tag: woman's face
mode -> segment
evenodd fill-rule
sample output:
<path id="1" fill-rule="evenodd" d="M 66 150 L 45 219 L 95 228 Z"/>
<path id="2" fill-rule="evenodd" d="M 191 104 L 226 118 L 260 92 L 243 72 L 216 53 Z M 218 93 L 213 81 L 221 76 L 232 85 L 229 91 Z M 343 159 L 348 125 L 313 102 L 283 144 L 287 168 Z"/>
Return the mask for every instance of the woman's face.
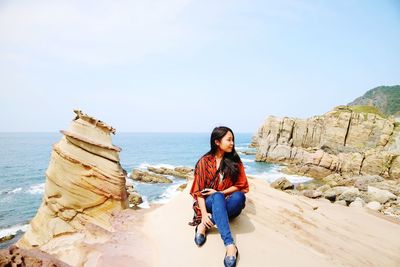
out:
<path id="1" fill-rule="evenodd" d="M 228 153 L 232 152 L 234 144 L 233 137 L 233 135 L 229 130 L 221 140 L 217 140 L 215 141 L 220 150 L 221 150 L 226 153 Z"/>

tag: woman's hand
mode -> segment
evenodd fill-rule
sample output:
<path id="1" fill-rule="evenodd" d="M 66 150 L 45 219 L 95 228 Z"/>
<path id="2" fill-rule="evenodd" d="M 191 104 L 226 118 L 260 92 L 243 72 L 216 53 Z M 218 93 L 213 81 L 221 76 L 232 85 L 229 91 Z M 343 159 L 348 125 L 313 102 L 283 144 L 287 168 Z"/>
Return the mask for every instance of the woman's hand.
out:
<path id="1" fill-rule="evenodd" d="M 218 192 L 214 189 L 210 188 L 206 188 L 202 190 L 201 193 L 203 196 L 208 196 L 216 192 Z"/>
<path id="2" fill-rule="evenodd" d="M 210 220 L 211 214 L 209 213 L 205 213 L 207 214 L 203 214 L 202 217 L 202 221 L 201 221 L 206 228 L 209 229 L 214 226 L 214 225 L 211 220 L 211 218 Z"/>

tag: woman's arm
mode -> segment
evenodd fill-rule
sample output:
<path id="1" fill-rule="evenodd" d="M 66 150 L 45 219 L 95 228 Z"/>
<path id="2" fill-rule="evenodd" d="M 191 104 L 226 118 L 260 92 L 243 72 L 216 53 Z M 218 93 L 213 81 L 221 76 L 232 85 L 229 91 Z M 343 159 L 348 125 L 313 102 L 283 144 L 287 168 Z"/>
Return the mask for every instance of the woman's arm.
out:
<path id="1" fill-rule="evenodd" d="M 209 216 L 212 215 L 208 213 L 206 208 L 205 199 L 201 197 L 198 197 L 197 200 L 201 211 L 202 217 L 202 222 L 207 228 L 211 228 L 213 225 L 212 221 L 211 221 Z"/>
<path id="2" fill-rule="evenodd" d="M 239 191 L 239 188 L 235 186 L 232 186 L 222 191 L 219 192 L 221 192 L 225 195 L 231 194 L 232 193 L 236 191 Z"/>

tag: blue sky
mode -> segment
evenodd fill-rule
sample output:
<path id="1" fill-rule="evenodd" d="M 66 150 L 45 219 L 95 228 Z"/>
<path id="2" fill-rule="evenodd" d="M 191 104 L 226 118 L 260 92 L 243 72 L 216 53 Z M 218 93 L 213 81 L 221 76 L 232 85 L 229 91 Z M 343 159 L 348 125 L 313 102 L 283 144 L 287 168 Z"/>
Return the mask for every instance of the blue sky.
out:
<path id="1" fill-rule="evenodd" d="M 227 125 L 237 132 L 255 132 L 268 115 L 305 118 L 327 112 L 335 106 L 348 103 L 375 86 L 400 84 L 400 1 L 308 1 L 294 0 L 272 1 L 194 1 L 186 0 L 164 1 L 14 1 L 2 0 L 0 6 L 0 131 L 56 131 L 66 128 L 73 117 L 72 110 L 78 108 L 112 125 L 120 132 L 210 132 L 216 125 Z"/>

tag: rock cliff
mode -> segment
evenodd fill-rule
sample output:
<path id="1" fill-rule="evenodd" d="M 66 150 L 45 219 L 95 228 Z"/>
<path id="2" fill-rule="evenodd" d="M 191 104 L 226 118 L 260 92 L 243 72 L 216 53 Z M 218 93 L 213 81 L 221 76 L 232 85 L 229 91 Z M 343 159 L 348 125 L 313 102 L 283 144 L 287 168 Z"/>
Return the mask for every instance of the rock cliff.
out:
<path id="1" fill-rule="evenodd" d="M 354 111 L 351 107 L 341 106 L 321 116 L 317 116 L 307 119 L 284 118 L 268 117 L 253 138 L 252 146 L 257 147 L 256 161 L 263 161 L 285 163 L 289 165 L 289 171 L 317 178 L 321 178 L 333 173 L 338 173 L 344 175 L 379 175 L 386 178 L 395 179 L 400 178 L 400 127 L 392 117 L 386 118 L 382 117 L 378 114 Z"/>
<path id="2" fill-rule="evenodd" d="M 71 123 L 68 130 L 62 131 L 63 136 L 59 142 L 53 145 L 50 162 L 46 174 L 45 191 L 41 205 L 35 217 L 31 220 L 28 230 L 17 243 L 17 247 L 26 248 L 37 247 L 51 254 L 56 254 L 60 258 L 64 258 L 57 254 L 63 249 L 68 250 L 68 245 L 76 241 L 78 237 L 82 238 L 88 228 L 94 229 L 98 232 L 106 232 L 112 229 L 110 220 L 114 213 L 128 207 L 127 196 L 125 185 L 125 176 L 119 161 L 120 148 L 112 145 L 111 134 L 115 134 L 115 129 L 75 109 L 76 116 Z M 79 260 L 66 261 L 74 266 Z M 71 245 L 71 250 L 77 249 L 77 246 Z"/>

